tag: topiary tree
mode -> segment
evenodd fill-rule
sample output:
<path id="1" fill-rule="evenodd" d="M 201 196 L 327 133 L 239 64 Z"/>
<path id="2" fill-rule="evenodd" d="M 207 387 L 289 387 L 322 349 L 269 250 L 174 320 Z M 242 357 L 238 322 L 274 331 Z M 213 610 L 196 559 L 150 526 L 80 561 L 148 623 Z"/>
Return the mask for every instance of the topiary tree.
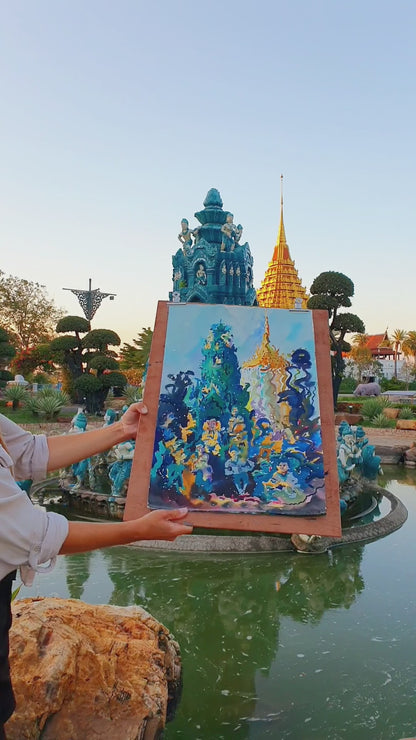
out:
<path id="1" fill-rule="evenodd" d="M 63 335 L 53 340 L 49 346 L 52 358 L 62 366 L 64 375 L 64 387 L 70 394 L 73 400 L 79 403 L 85 402 L 87 411 L 91 413 L 99 413 L 102 409 L 110 387 L 123 388 L 127 382 L 126 377 L 118 372 L 119 365 L 116 359 L 116 354 L 110 347 L 120 345 L 121 340 L 114 331 L 107 329 L 100 329 L 90 330 L 90 324 L 86 319 L 76 316 L 68 316 L 60 319 L 55 330 Z"/>
<path id="2" fill-rule="evenodd" d="M 336 405 L 341 381 L 343 377 L 345 365 L 342 354 L 351 350 L 350 344 L 345 340 L 345 336 L 350 333 L 360 334 L 365 332 L 364 322 L 356 315 L 348 312 L 339 313 L 339 309 L 351 307 L 351 298 L 354 294 L 354 285 L 351 279 L 341 273 L 332 271 L 326 271 L 317 276 L 313 282 L 310 289 L 311 297 L 307 303 L 309 309 L 327 309 L 329 317 L 329 326 L 331 357 L 332 377 L 334 408 Z"/>

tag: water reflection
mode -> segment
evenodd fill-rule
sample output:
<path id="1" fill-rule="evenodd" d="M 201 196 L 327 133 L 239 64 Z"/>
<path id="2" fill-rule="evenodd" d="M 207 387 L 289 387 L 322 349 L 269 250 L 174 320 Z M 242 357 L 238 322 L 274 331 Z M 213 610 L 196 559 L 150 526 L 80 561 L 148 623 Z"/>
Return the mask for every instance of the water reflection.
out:
<path id="1" fill-rule="evenodd" d="M 67 586 L 70 598 L 77 599 L 82 599 L 87 581 L 90 576 L 91 566 L 91 559 L 92 553 L 86 553 L 81 556 L 77 555 L 67 559 L 66 564 L 66 576 Z"/>
<path id="2" fill-rule="evenodd" d="M 278 658 L 280 625 L 282 618 L 289 617 L 296 622 L 318 624 L 327 610 L 348 609 L 365 587 L 360 571 L 363 547 L 357 546 L 313 557 L 287 553 L 221 556 L 147 552 L 133 548 L 115 548 L 96 554 L 66 559 L 66 577 L 70 596 L 90 601 L 98 573 L 103 573 L 109 582 L 108 603 L 121 605 L 138 604 L 145 608 L 170 629 L 180 643 L 184 670 L 184 691 L 175 721 L 168 726 L 166 737 L 219 738 L 248 738 L 254 714 L 257 721 L 270 715 L 270 705 L 259 708 L 257 688 L 259 677 L 266 677 Z M 198 726 L 204 729 L 199 736 Z M 276 697 L 275 707 L 280 704 Z"/>

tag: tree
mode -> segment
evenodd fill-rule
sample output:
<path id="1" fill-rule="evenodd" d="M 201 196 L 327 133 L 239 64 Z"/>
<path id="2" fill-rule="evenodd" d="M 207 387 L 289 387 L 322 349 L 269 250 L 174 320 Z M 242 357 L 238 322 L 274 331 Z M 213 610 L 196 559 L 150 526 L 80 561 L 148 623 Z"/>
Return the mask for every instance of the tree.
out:
<path id="1" fill-rule="evenodd" d="M 139 370 L 143 376 L 150 353 L 153 334 L 152 328 L 148 327 L 142 329 L 139 333 L 138 338 L 133 340 L 133 344 L 125 343 L 121 349 L 120 354 L 120 368 L 124 370 L 130 370 L 132 369 Z"/>
<path id="2" fill-rule="evenodd" d="M 4 387 L 8 380 L 13 380 L 13 375 L 9 371 L 5 370 L 5 366 L 9 365 L 10 361 L 14 356 L 16 351 L 12 344 L 11 344 L 8 332 L 0 327 L 0 387 Z"/>
<path id="3" fill-rule="evenodd" d="M 394 353 L 394 376 L 397 380 L 397 363 L 398 355 L 402 347 L 403 342 L 406 340 L 407 334 L 406 330 L 396 329 L 391 336 Z"/>
<path id="4" fill-rule="evenodd" d="M 52 340 L 49 345 L 49 352 L 54 362 L 61 365 L 64 371 L 65 388 L 75 401 L 80 402 L 85 399 L 87 411 L 94 413 L 101 411 L 105 400 L 111 387 L 124 387 L 127 381 L 124 375 L 118 371 L 119 365 L 116 359 L 116 353 L 108 347 L 120 345 L 120 338 L 113 330 L 104 329 L 89 330 L 90 324 L 86 319 L 76 316 L 65 316 L 57 323 L 56 331 L 62 335 Z"/>
<path id="5" fill-rule="evenodd" d="M 46 373 L 51 373 L 56 369 L 52 361 L 48 344 L 41 344 L 36 346 L 20 350 L 15 356 L 11 362 L 11 368 L 13 373 L 22 375 L 26 378 L 36 370 Z"/>
<path id="6" fill-rule="evenodd" d="M 413 357 L 416 361 L 416 331 L 412 330 L 407 333 L 407 337 L 403 340 L 402 345 L 402 349 L 406 357 Z"/>
<path id="7" fill-rule="evenodd" d="M 24 349 L 50 339 L 53 335 L 53 330 L 57 320 L 62 316 L 62 311 L 55 306 L 53 300 L 49 299 L 44 286 L 37 283 L 13 276 L 6 276 L 4 272 L 0 270 L 0 323 L 8 327 L 8 332 L 18 350 Z"/>
<path id="8" fill-rule="evenodd" d="M 364 324 L 360 318 L 354 314 L 347 312 L 338 313 L 340 308 L 347 308 L 351 306 L 351 298 L 354 294 L 354 285 L 350 278 L 339 272 L 327 271 L 316 277 L 310 288 L 311 297 L 308 302 L 308 309 L 324 309 L 328 310 L 332 374 L 333 396 L 334 406 L 336 406 L 339 390 L 345 367 L 343 353 L 351 351 L 351 345 L 345 340 L 345 336 L 350 333 L 364 334 L 365 330 Z"/>
<path id="9" fill-rule="evenodd" d="M 367 346 L 368 338 L 368 334 L 357 334 L 353 337 L 351 349 L 349 357 L 353 362 L 353 366 L 356 372 L 352 372 L 358 382 L 363 382 L 364 377 L 378 376 L 382 375 L 383 368 L 381 363 L 373 357 L 371 351 Z"/>

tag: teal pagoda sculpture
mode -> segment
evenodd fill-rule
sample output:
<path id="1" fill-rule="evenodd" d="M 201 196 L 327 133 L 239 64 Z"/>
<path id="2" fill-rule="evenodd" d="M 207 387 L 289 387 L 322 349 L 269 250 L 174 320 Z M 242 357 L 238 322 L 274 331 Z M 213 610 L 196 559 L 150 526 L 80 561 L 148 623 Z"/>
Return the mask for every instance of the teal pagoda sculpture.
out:
<path id="1" fill-rule="evenodd" d="M 248 243 L 240 244 L 243 229 L 241 225 L 235 225 L 232 213 L 223 210 L 223 204 L 219 191 L 213 187 L 208 193 L 203 204 L 204 209 L 194 214 L 200 225 L 190 230 L 188 219 L 184 218 L 181 222 L 181 231 L 178 236 L 181 246 L 173 257 L 173 289 L 169 296 L 170 301 L 183 302 L 221 303 L 225 304 L 249 306 L 257 305 L 256 292 L 253 286 L 253 260 Z"/>

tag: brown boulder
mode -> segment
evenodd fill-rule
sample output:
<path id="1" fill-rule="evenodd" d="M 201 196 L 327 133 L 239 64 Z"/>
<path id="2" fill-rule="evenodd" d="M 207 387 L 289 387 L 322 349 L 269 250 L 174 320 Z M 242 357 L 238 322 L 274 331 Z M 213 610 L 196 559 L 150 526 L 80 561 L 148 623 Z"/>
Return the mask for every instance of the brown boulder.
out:
<path id="1" fill-rule="evenodd" d="M 409 430 L 415 430 L 416 432 L 416 419 L 410 420 L 412 419 L 398 419 L 396 422 L 396 429 Z"/>
<path id="2" fill-rule="evenodd" d="M 392 407 L 387 407 L 383 409 L 383 412 L 386 417 L 386 418 L 393 419 L 397 419 L 399 414 L 400 409 Z"/>
<path id="3" fill-rule="evenodd" d="M 92 606 L 76 600 L 47 598 L 22 600 L 14 603 L 10 658 L 12 677 L 17 703 L 16 713 L 7 724 L 8 740 L 82 740 L 96 738 L 110 738 L 114 740 L 135 740 L 139 737 L 148 740 L 158 737 L 166 723 L 169 698 L 178 699 L 181 673 L 179 648 L 166 628 L 140 607 Z"/>

